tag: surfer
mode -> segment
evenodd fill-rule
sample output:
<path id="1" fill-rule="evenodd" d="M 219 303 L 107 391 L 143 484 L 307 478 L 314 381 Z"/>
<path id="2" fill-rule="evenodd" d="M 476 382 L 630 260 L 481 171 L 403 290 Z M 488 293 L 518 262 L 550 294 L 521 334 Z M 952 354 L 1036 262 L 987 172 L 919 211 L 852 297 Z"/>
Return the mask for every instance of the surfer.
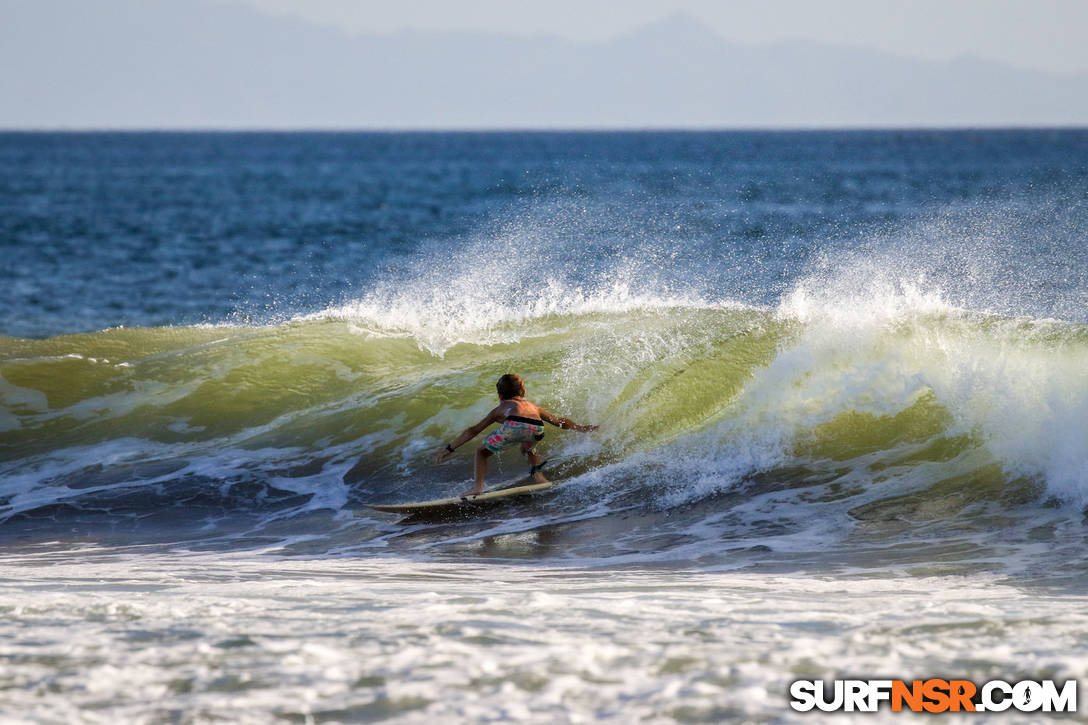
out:
<path id="1" fill-rule="evenodd" d="M 476 495 L 483 493 L 489 456 L 520 443 L 522 455 L 527 455 L 532 481 L 545 484 L 547 480 L 541 472 L 544 462 L 535 448 L 537 442 L 543 438 L 545 422 L 563 429 L 590 432 L 599 429 L 597 425 L 580 425 L 569 419 L 554 415 L 525 398 L 524 380 L 517 374 L 509 373 L 502 376 L 495 385 L 500 402 L 482 421 L 468 428 L 436 455 L 436 463 L 441 463 L 459 447 L 479 434 L 494 423 L 501 423 L 500 427 L 490 434 L 478 448 L 475 457 L 475 485 L 463 496 Z"/>

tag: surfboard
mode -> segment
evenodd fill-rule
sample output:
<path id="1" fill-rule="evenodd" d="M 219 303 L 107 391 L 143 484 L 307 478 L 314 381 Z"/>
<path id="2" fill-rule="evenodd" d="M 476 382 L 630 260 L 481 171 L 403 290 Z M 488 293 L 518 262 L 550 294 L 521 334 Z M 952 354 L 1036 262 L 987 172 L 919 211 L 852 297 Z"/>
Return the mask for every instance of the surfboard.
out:
<path id="1" fill-rule="evenodd" d="M 435 514 L 470 511 L 474 509 L 507 502 L 517 497 L 524 496 L 554 488 L 558 484 L 552 481 L 544 483 L 536 483 L 486 491 L 482 494 L 396 504 L 365 504 L 368 508 L 378 511 L 406 515 Z"/>

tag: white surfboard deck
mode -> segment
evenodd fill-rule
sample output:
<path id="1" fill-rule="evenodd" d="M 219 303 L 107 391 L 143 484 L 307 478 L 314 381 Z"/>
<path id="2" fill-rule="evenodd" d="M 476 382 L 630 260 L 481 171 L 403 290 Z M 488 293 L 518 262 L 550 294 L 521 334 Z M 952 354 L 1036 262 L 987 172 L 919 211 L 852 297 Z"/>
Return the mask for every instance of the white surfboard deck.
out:
<path id="1" fill-rule="evenodd" d="M 545 483 L 535 483 L 489 491 L 480 494 L 398 504 L 365 504 L 368 508 L 378 511 L 408 515 L 426 513 L 440 513 L 448 511 L 469 510 L 475 508 L 503 502 L 512 498 L 526 495 L 554 488 L 558 483 L 549 481 Z"/>

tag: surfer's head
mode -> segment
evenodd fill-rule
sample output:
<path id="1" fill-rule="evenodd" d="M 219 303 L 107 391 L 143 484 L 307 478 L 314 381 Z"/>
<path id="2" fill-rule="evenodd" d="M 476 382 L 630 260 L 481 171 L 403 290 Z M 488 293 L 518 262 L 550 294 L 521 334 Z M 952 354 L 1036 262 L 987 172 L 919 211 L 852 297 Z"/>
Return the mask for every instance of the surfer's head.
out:
<path id="1" fill-rule="evenodd" d="M 506 400 L 525 395 L 525 388 L 524 381 L 518 374 L 508 373 L 502 376 L 496 384 L 497 393 L 500 399 Z"/>

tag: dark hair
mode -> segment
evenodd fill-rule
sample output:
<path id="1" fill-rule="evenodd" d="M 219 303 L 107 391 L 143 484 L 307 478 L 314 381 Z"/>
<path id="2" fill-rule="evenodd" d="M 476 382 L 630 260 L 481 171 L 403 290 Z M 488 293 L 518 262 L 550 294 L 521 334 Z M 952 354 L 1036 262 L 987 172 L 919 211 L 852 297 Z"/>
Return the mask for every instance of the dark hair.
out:
<path id="1" fill-rule="evenodd" d="M 497 393 L 501 399 L 505 400 L 525 395 L 525 388 L 524 381 L 518 374 L 508 373 L 502 376 L 496 384 Z"/>

